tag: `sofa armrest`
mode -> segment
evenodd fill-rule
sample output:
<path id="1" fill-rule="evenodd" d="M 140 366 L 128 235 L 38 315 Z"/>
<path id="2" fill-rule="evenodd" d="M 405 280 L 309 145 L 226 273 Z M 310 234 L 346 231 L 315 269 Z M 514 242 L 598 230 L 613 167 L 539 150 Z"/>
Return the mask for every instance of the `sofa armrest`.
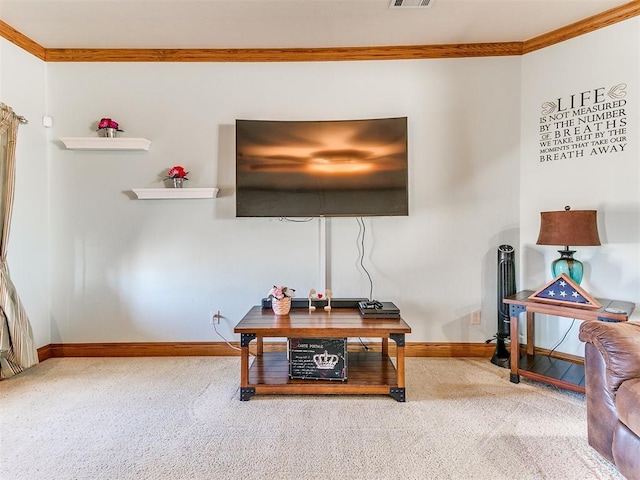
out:
<path id="1" fill-rule="evenodd" d="M 602 356 L 606 366 L 607 380 L 608 387 L 612 393 L 616 392 L 621 383 L 632 378 L 640 378 L 640 323 L 630 322 L 604 322 L 595 320 L 583 322 L 580 327 L 579 339 L 586 343 L 591 343 L 596 347 Z"/>

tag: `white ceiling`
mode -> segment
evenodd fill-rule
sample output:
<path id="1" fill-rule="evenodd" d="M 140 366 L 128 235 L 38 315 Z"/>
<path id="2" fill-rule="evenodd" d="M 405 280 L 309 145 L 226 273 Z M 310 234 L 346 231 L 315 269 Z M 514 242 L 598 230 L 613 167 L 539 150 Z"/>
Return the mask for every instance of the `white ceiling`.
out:
<path id="1" fill-rule="evenodd" d="M 63 0 L 0 0 L 0 19 L 45 48 L 267 48 L 420 45 L 523 41 L 629 2 L 624 0 L 434 0 L 429 8 L 389 8 L 390 0 Z"/>

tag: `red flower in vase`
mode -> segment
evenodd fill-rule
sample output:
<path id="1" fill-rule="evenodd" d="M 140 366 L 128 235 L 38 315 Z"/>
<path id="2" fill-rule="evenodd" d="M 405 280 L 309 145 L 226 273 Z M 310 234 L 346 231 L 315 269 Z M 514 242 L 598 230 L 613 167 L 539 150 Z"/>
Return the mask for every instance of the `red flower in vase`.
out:
<path id="1" fill-rule="evenodd" d="M 187 180 L 189 179 L 185 176 L 189 174 L 182 166 L 178 165 L 173 167 L 167 172 L 167 179 L 180 178 L 185 179 L 183 180 Z"/>
<path id="2" fill-rule="evenodd" d="M 118 131 L 122 132 L 123 130 L 120 129 L 118 123 L 109 118 L 102 118 L 98 124 L 98 130 L 109 128 L 112 128 Z"/>

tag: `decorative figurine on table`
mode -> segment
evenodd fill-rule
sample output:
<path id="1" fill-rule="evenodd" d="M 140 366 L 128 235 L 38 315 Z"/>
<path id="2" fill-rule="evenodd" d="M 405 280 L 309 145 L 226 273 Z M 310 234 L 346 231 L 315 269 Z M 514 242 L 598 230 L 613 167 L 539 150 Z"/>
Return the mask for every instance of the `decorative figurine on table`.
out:
<path id="1" fill-rule="evenodd" d="M 315 289 L 312 288 L 309 293 L 308 297 L 309 305 L 309 311 L 313 311 L 317 309 L 313 304 L 313 300 L 321 300 L 326 297 L 327 303 L 323 310 L 330 311 L 331 309 L 331 298 L 332 294 L 331 290 L 326 289 L 325 294 L 317 293 Z"/>
<path id="2" fill-rule="evenodd" d="M 313 311 L 317 309 L 316 308 L 312 303 L 313 299 L 316 294 L 317 293 L 315 289 L 312 288 L 309 293 L 308 298 L 309 306 L 308 304 L 309 311 Z"/>
<path id="3" fill-rule="evenodd" d="M 325 292 L 325 295 L 327 299 L 327 304 L 324 308 L 325 311 L 330 311 L 331 309 L 331 302 L 332 294 L 331 290 L 327 289 Z"/>

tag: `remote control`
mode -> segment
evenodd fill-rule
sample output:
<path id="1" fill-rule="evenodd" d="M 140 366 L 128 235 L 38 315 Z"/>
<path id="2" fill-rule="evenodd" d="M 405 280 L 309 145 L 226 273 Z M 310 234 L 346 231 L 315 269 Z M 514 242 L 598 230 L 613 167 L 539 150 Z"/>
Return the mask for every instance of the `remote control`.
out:
<path id="1" fill-rule="evenodd" d="M 610 308 L 605 308 L 605 311 L 609 313 L 619 314 L 623 314 L 628 313 L 623 309 L 612 307 L 608 307 Z"/>

